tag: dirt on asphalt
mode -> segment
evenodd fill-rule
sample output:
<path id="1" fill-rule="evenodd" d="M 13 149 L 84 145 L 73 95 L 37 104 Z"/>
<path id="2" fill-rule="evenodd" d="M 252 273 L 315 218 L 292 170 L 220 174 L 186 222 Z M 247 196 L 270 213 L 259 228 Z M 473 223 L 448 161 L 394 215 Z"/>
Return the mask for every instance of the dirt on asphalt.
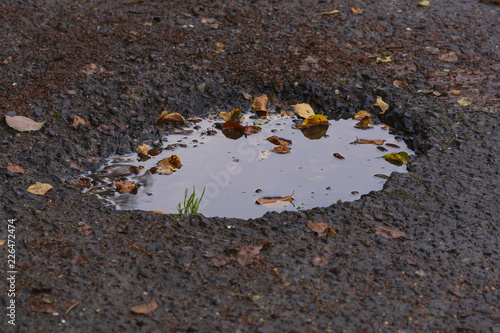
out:
<path id="1" fill-rule="evenodd" d="M 499 4 L 493 2 L 469 0 L 441 0 L 422 7 L 418 1 L 164 1 L 3 1 L 0 5 L 0 233 L 4 286 L 1 290 L 2 331 L 45 332 L 311 332 L 500 332 L 499 116 L 500 96 Z M 142 211 L 119 211 L 103 205 L 97 197 L 83 194 L 78 182 L 80 174 L 97 169 L 110 154 L 136 151 L 140 143 L 155 143 L 169 131 L 154 121 L 163 110 L 180 113 L 185 117 L 251 106 L 242 93 L 269 95 L 272 106 L 287 110 L 294 103 L 309 103 L 316 110 L 335 117 L 352 117 L 358 110 L 367 110 L 379 120 L 396 128 L 416 153 L 408 164 L 409 174 L 393 173 L 381 191 L 368 193 L 355 202 L 333 203 L 330 207 L 294 212 L 272 213 L 250 220 L 188 216 L 182 218 Z M 25 116 L 44 124 L 39 131 L 18 132 L 7 125 L 4 116 Z M 38 181 L 53 186 L 45 195 L 30 194 L 26 189 Z M 378 95 L 391 106 L 384 115 L 374 104 Z M 324 233 L 312 231 L 319 222 L 331 227 Z M 8 261 L 9 250 L 15 253 L 15 265 Z M 385 231 L 382 227 L 404 232 L 404 236 Z M 72 127 L 77 115 L 86 123 Z"/>

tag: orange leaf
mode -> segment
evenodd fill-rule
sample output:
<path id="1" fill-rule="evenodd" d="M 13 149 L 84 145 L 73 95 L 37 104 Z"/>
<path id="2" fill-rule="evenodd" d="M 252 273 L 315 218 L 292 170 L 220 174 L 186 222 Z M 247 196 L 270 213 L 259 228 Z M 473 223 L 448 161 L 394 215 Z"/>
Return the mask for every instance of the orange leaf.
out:
<path id="1" fill-rule="evenodd" d="M 147 314 L 152 312 L 158 308 L 158 305 L 154 299 L 153 298 L 150 302 L 135 306 L 131 308 L 131 311 L 137 314 Z"/>
<path id="2" fill-rule="evenodd" d="M 385 141 L 385 140 L 361 140 L 357 138 L 356 141 L 352 142 L 355 144 L 370 144 L 383 145 Z"/>
<path id="3" fill-rule="evenodd" d="M 290 141 L 278 138 L 275 134 L 274 136 L 268 137 L 266 140 L 274 144 L 274 145 L 281 146 L 286 146 L 290 144 L 291 143 Z"/>
<path id="4" fill-rule="evenodd" d="M 362 9 L 358 8 L 356 8 L 352 7 L 351 9 L 354 14 L 360 14 L 362 13 Z"/>
<path id="5" fill-rule="evenodd" d="M 177 169 L 181 168 L 182 164 L 178 156 L 177 155 L 173 155 L 171 156 L 160 161 L 159 161 L 157 165 L 158 167 L 156 171 L 161 174 L 170 174 L 174 172 Z"/>
<path id="6" fill-rule="evenodd" d="M 137 149 L 136 152 L 141 155 L 148 155 L 149 149 L 150 146 L 146 144 L 142 143 L 141 144 Z"/>
<path id="7" fill-rule="evenodd" d="M 264 94 L 260 96 L 255 98 L 253 104 L 252 103 L 252 108 L 256 111 L 266 111 L 266 107 L 268 102 L 268 98 L 267 95 Z"/>
<path id="8" fill-rule="evenodd" d="M 115 183 L 116 189 L 117 187 L 118 192 L 123 193 L 129 193 L 138 187 L 138 185 L 134 184 L 129 181 L 116 181 Z"/>
<path id="9" fill-rule="evenodd" d="M 244 130 L 244 134 L 249 135 L 257 133 L 262 129 L 260 127 L 253 125 L 255 126 L 245 126 Z"/>
<path id="10" fill-rule="evenodd" d="M 242 108 L 241 107 L 233 109 L 231 112 L 220 112 L 219 115 L 222 118 L 226 121 L 231 120 L 239 123 L 242 116 L 241 111 Z"/>
<path id="11" fill-rule="evenodd" d="M 276 153 L 289 153 L 291 150 L 291 148 L 285 145 L 282 145 L 278 147 L 275 147 L 272 151 Z"/>

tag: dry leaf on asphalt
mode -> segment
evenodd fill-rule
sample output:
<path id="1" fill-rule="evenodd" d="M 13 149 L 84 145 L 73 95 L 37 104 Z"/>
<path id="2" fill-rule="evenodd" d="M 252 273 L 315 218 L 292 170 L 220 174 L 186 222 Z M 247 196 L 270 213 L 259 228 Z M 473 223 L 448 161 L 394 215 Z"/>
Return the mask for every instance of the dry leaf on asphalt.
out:
<path id="1" fill-rule="evenodd" d="M 40 129 L 46 121 L 40 123 L 36 122 L 29 118 L 21 116 L 17 116 L 11 117 L 6 115 L 5 117 L 7 125 L 12 128 L 20 132 L 27 131 L 36 131 Z"/>
<path id="2" fill-rule="evenodd" d="M 153 298 L 150 302 L 138 305 L 131 308 L 131 311 L 137 314 L 147 314 L 152 312 L 158 308 L 158 305 L 154 299 Z"/>
<path id="3" fill-rule="evenodd" d="M 325 258 L 317 257 L 315 259 L 314 257 L 313 264 L 315 266 L 321 266 L 319 267 L 327 265 L 329 262 Z"/>
<path id="4" fill-rule="evenodd" d="M 399 239 L 397 238 L 409 239 L 405 234 L 404 232 L 394 229 L 386 227 L 380 226 L 375 228 L 375 230 L 376 234 L 384 238 L 391 239 Z"/>
<path id="5" fill-rule="evenodd" d="M 255 260 L 255 258 L 263 247 L 263 245 L 257 245 L 253 246 L 245 246 L 240 249 L 237 254 L 237 261 L 241 266 L 245 266 L 251 263 Z"/>
<path id="6" fill-rule="evenodd" d="M 332 236 L 332 237 L 336 235 L 336 233 L 331 226 L 328 225 L 322 222 L 315 223 L 311 221 L 307 222 L 307 227 L 316 233 L 318 237 L 322 237 L 327 235 Z"/>
<path id="7" fill-rule="evenodd" d="M 308 118 L 314 115 L 315 115 L 315 113 L 311 106 L 309 104 L 305 103 L 301 103 L 301 104 L 292 105 L 293 108 L 296 114 L 303 118 Z"/>
<path id="8" fill-rule="evenodd" d="M 53 188 L 51 184 L 45 183 L 36 182 L 36 183 L 32 185 L 27 188 L 27 192 L 32 193 L 38 195 L 45 195 L 46 192 Z"/>
<path id="9" fill-rule="evenodd" d="M 8 162 L 7 169 L 8 171 L 12 173 L 19 173 L 24 174 L 26 170 L 21 166 L 9 163 Z"/>
<path id="10" fill-rule="evenodd" d="M 379 113 L 382 114 L 383 114 L 388 110 L 389 106 L 390 105 L 385 102 L 384 102 L 380 96 L 377 96 L 377 99 L 375 104 L 374 105 L 379 107 L 379 108 L 383 111 Z"/>
<path id="11" fill-rule="evenodd" d="M 333 11 L 325 12 L 321 12 L 321 15 L 330 15 L 335 14 L 341 12 L 338 10 L 331 10 Z"/>

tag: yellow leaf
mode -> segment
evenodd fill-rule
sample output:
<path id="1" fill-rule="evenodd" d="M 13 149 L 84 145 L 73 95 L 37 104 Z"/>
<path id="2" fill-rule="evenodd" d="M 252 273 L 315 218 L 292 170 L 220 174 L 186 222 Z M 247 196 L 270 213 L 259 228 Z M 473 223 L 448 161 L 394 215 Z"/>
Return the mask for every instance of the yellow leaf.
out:
<path id="1" fill-rule="evenodd" d="M 377 63 L 381 62 L 384 63 L 392 62 L 392 61 L 391 57 L 393 56 L 388 56 L 384 58 L 380 57 L 377 57 L 376 60 Z"/>
<path id="2" fill-rule="evenodd" d="M 351 9 L 354 14 L 360 14 L 362 13 L 362 9 L 358 8 L 356 8 L 352 7 Z"/>
<path id="3" fill-rule="evenodd" d="M 266 107 L 268 102 L 268 98 L 267 95 L 264 94 L 260 96 L 255 98 L 253 104 L 252 103 L 252 108 L 256 111 L 266 111 Z"/>
<path id="4" fill-rule="evenodd" d="M 266 204 L 270 204 L 275 203 L 279 201 L 290 202 L 294 199 L 292 197 L 294 194 L 294 190 L 293 193 L 291 195 L 283 197 L 267 198 L 260 198 L 256 200 L 256 203 L 263 205 Z"/>
<path id="5" fill-rule="evenodd" d="M 430 3 L 430 1 L 426 0 L 424 0 L 420 2 L 417 4 L 420 6 L 428 6 Z"/>
<path id="6" fill-rule="evenodd" d="M 455 95 L 460 95 L 461 93 L 461 91 L 459 90 L 452 89 L 454 90 L 450 90 L 449 93 Z"/>
<path id="7" fill-rule="evenodd" d="M 115 183 L 116 189 L 117 187 L 118 192 L 123 193 L 128 193 L 132 191 L 138 187 L 137 185 L 132 183 L 129 181 L 116 181 Z"/>
<path id="8" fill-rule="evenodd" d="M 142 143 L 141 144 L 137 149 L 136 152 L 141 155 L 148 155 L 148 151 L 150 146 L 146 144 Z"/>
<path id="9" fill-rule="evenodd" d="M 32 193 L 38 195 L 45 195 L 46 192 L 53 188 L 50 184 L 37 182 L 36 183 L 32 185 L 27 188 L 27 192 Z"/>
<path id="10" fill-rule="evenodd" d="M 178 156 L 177 155 L 173 155 L 163 160 L 159 161 L 157 165 L 158 167 L 157 172 L 161 174 L 170 174 L 181 167 L 182 165 L 180 160 Z"/>
<path id="11" fill-rule="evenodd" d="M 241 111 L 242 108 L 241 107 L 233 109 L 231 112 L 220 112 L 219 115 L 222 118 L 226 121 L 231 120 L 231 121 L 240 122 L 241 116 L 242 116 Z"/>
<path id="12" fill-rule="evenodd" d="M 369 112 L 362 110 L 361 110 L 354 115 L 354 119 L 359 120 L 363 119 L 363 118 L 367 117 L 371 119 L 372 117 L 372 116 Z"/>
<path id="13" fill-rule="evenodd" d="M 456 102 L 461 106 L 467 106 L 471 104 L 472 104 L 472 100 L 471 102 L 468 98 L 465 97 L 463 97 Z"/>
<path id="14" fill-rule="evenodd" d="M 368 128 L 372 128 L 373 122 L 370 115 L 370 117 L 365 117 L 360 119 L 358 123 L 355 124 L 355 127 L 358 128 L 364 129 Z"/>
<path id="15" fill-rule="evenodd" d="M 315 115 L 315 113 L 311 106 L 309 104 L 305 103 L 301 103 L 301 104 L 292 105 L 297 115 L 298 115 L 303 118 L 307 118 L 311 116 Z"/>
<path id="16" fill-rule="evenodd" d="M 302 128 L 315 125 L 324 124 L 329 124 L 327 118 L 322 115 L 314 115 L 305 119 L 302 124 Z"/>
<path id="17" fill-rule="evenodd" d="M 380 96 L 377 96 L 377 99 L 375 104 L 373 105 L 378 106 L 379 106 L 382 111 L 380 114 L 383 114 L 388 110 L 389 106 L 390 105 L 385 102 L 384 102 Z"/>
<path id="18" fill-rule="evenodd" d="M 335 14 L 341 12 L 338 10 L 331 10 L 333 11 L 325 12 L 321 12 L 321 15 L 330 15 Z"/>
<path id="19" fill-rule="evenodd" d="M 390 163 L 393 164 L 400 166 L 408 163 L 408 154 L 405 152 L 401 152 L 397 153 L 391 153 L 381 156 L 384 158 Z"/>

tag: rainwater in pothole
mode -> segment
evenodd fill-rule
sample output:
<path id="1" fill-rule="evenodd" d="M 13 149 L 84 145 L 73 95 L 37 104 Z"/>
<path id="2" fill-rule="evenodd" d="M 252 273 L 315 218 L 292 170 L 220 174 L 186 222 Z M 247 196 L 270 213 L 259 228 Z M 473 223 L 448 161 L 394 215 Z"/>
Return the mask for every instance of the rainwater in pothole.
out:
<path id="1" fill-rule="evenodd" d="M 309 132 L 293 128 L 300 119 L 295 115 L 272 114 L 264 121 L 247 112 L 240 123 L 252 126 L 256 122 L 261 129 L 259 133 L 226 137 L 220 127 L 224 121 L 214 115 L 201 118 L 184 126 L 182 134 L 170 134 L 157 144 L 158 156 L 141 157 L 136 153 L 111 157 L 99 171 L 85 176 L 90 186 L 87 192 L 97 194 L 108 203 L 122 210 L 145 210 L 178 213 L 178 204 L 184 202 L 187 188 L 189 197 L 195 187 L 197 199 L 205 191 L 198 212 L 208 217 L 216 216 L 223 217 L 252 218 L 261 216 L 268 211 L 301 210 L 328 206 L 339 201 L 353 201 L 370 192 L 382 189 L 384 182 L 393 171 L 407 173 L 405 164 L 395 165 L 381 156 L 392 153 L 413 153 L 401 138 L 395 137 L 387 127 L 379 124 L 367 129 L 356 128 L 357 120 L 329 120 L 329 126 Z M 156 169 L 159 161 L 176 154 L 183 166 L 169 174 L 159 174 Z M 273 136 L 289 141 L 290 153 L 278 153 L 271 151 L 278 146 L 266 139 Z M 129 193 L 120 193 L 114 184 L 118 181 L 129 181 L 137 187 Z M 293 198 L 292 202 L 279 200 L 273 203 L 259 204 L 256 200 L 264 198 L 284 198 L 289 200 Z M 359 144 L 364 140 L 384 140 L 366 144 Z"/>

